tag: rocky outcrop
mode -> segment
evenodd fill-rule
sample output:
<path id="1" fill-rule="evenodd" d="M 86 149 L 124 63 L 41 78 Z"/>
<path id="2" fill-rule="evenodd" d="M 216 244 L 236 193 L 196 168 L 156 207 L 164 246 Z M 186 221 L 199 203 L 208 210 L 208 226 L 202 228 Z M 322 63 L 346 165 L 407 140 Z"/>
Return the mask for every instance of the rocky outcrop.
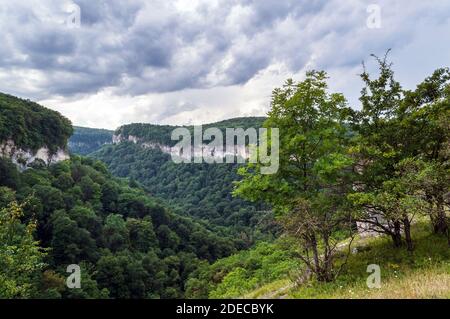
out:
<path id="1" fill-rule="evenodd" d="M 34 152 L 30 150 L 26 150 L 22 149 L 15 145 L 13 140 L 10 139 L 5 142 L 0 143 L 0 156 L 10 158 L 13 163 L 17 165 L 19 169 L 24 170 L 28 168 L 36 161 L 41 161 L 48 165 L 52 164 L 69 159 L 70 157 L 66 150 L 60 149 L 53 153 L 46 147 L 43 147 Z"/>
<path id="2" fill-rule="evenodd" d="M 121 134 L 117 135 L 113 135 L 112 140 L 113 144 L 119 144 L 119 143 L 127 141 L 132 142 L 136 144 L 141 141 L 140 140 L 138 137 L 131 135 L 127 136 L 129 137 L 125 137 Z"/>
<path id="3" fill-rule="evenodd" d="M 222 158 L 228 155 L 241 157 L 245 159 L 249 159 L 249 148 L 243 145 L 233 145 L 234 149 L 230 151 L 224 148 L 222 149 L 218 149 L 214 146 L 210 146 L 207 144 L 197 147 L 192 147 L 191 152 L 191 157 L 199 157 L 206 156 L 218 158 Z M 142 148 L 158 149 L 167 154 L 179 156 L 184 159 L 186 158 L 186 155 L 182 154 L 181 149 L 176 146 L 170 146 L 152 142 L 144 141 L 138 137 L 131 135 L 127 137 L 120 134 L 118 135 L 113 135 L 113 144 L 118 144 L 124 142 L 131 142 L 135 144 L 139 144 Z"/>

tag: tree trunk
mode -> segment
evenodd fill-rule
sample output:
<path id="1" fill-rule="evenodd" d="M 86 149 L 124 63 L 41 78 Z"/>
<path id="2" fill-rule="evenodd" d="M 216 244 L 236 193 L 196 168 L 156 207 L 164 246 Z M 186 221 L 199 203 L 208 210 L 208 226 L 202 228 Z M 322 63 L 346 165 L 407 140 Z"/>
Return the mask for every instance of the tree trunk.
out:
<path id="1" fill-rule="evenodd" d="M 397 247 L 401 247 L 402 243 L 401 232 L 401 226 L 400 221 L 394 221 L 394 228 L 392 233 L 391 234 L 392 239 L 393 241 L 394 247 L 399 248 Z"/>
<path id="2" fill-rule="evenodd" d="M 313 256 L 314 267 L 310 267 L 312 272 L 316 275 L 317 280 L 321 282 L 328 282 L 333 280 L 331 272 L 331 268 L 329 264 L 332 262 L 331 255 L 327 253 L 322 256 L 320 254 L 318 248 L 317 240 L 316 236 L 313 234 L 309 236 L 309 245 L 311 248 Z M 321 257 L 324 260 L 321 264 Z"/>
<path id="3" fill-rule="evenodd" d="M 332 273 L 333 265 L 333 252 L 330 246 L 328 233 L 327 235 L 326 233 L 322 235 L 325 247 L 324 262 L 323 261 L 324 266 L 325 280 L 326 281 L 328 282 L 333 281 L 333 271 Z"/>
<path id="4" fill-rule="evenodd" d="M 405 235 L 405 239 L 408 251 L 413 251 L 414 248 L 411 236 L 411 227 L 409 218 L 406 215 L 403 220 L 404 229 Z"/>
<path id="5" fill-rule="evenodd" d="M 315 272 L 318 278 L 320 277 L 320 273 L 322 272 L 320 264 L 320 259 L 318 250 L 317 245 L 317 241 L 315 236 L 314 234 L 310 236 L 312 252 L 313 252 L 314 268 L 314 274 Z"/>
<path id="6" fill-rule="evenodd" d="M 441 234 L 446 235 L 447 233 L 448 227 L 447 220 L 445 212 L 444 204 L 444 200 L 442 195 L 441 194 L 438 198 L 436 205 L 437 205 L 437 215 L 435 219 L 434 220 L 433 228 L 435 233 L 437 234 Z"/>
<path id="7" fill-rule="evenodd" d="M 450 227 L 447 227 L 447 233 L 448 245 L 450 248 Z"/>

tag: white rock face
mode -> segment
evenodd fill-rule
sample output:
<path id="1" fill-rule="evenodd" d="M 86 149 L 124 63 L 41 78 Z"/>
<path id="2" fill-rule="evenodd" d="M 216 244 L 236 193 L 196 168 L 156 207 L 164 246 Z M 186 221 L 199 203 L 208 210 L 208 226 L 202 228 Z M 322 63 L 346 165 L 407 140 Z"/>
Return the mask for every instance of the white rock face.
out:
<path id="1" fill-rule="evenodd" d="M 187 153 L 182 153 L 180 148 L 176 146 L 170 147 L 170 146 L 152 142 L 144 142 L 139 138 L 135 136 L 130 135 L 126 138 L 120 134 L 118 135 L 113 135 L 113 144 L 118 144 L 127 141 L 132 142 L 135 144 L 140 144 L 142 148 L 158 149 L 167 154 L 179 156 L 183 159 L 189 159 L 192 157 L 205 157 L 222 158 L 228 155 L 241 157 L 247 160 L 250 156 L 249 151 L 249 147 L 242 145 L 234 145 L 231 150 L 226 149 L 225 147 L 217 149 L 215 146 L 211 146 L 204 144 L 199 147 L 191 147 L 191 156 Z"/>
<path id="2" fill-rule="evenodd" d="M 122 139 L 122 135 L 118 134 L 120 135 L 115 135 L 115 133 L 112 137 L 112 142 L 113 144 L 117 144 L 123 141 Z"/>
<path id="3" fill-rule="evenodd" d="M 138 137 L 131 135 L 128 136 L 128 138 L 126 138 L 120 134 L 118 135 L 113 135 L 112 140 L 113 144 L 118 144 L 125 141 L 133 142 L 133 143 L 137 144 L 140 140 Z"/>
<path id="4" fill-rule="evenodd" d="M 47 164 L 47 165 L 70 159 L 69 155 L 66 151 L 62 149 L 58 149 L 55 154 L 51 154 L 47 147 L 43 147 L 39 149 L 35 152 L 28 150 L 24 150 L 16 146 L 13 140 L 10 139 L 0 144 L 0 157 L 7 157 L 22 170 L 26 169 L 36 160 L 41 160 Z"/>
<path id="5" fill-rule="evenodd" d="M 248 159 L 250 156 L 249 152 L 249 148 L 243 145 L 233 145 L 230 150 L 225 147 L 226 146 L 217 148 L 216 146 L 210 146 L 206 144 L 198 147 L 191 147 L 191 155 L 183 153 L 180 147 L 175 146 L 168 149 L 167 153 L 177 156 L 181 157 L 183 159 L 188 159 L 191 157 L 196 157 L 223 158 L 227 156 L 234 156 L 241 157 L 244 159 Z"/>

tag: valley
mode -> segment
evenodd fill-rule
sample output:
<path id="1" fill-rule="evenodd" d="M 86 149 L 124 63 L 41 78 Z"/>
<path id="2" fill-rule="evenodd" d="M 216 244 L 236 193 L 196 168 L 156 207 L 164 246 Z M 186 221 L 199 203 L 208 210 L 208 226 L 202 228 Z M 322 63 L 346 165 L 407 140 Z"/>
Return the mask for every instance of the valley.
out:
<path id="1" fill-rule="evenodd" d="M 352 110 L 342 95 L 328 92 L 325 72 L 308 72 L 306 80 L 296 83 L 288 80 L 282 89 L 274 90 L 271 109 L 267 117 L 238 118 L 202 125 L 225 133 L 226 129 L 279 128 L 279 170 L 265 175 L 260 169 L 264 163 L 246 161 L 229 163 L 175 163 L 168 150 L 177 143 L 170 138 L 175 126 L 136 123 L 124 125 L 113 131 L 72 126 L 69 119 L 34 102 L 0 93 L 0 298 L 97 299 L 268 298 L 449 298 L 450 284 L 448 280 L 450 257 L 448 138 L 449 69 L 438 69 L 413 91 L 401 90 L 394 80 L 390 65 L 378 60 L 380 71 L 379 78 L 362 77 L 367 89 L 362 91 L 363 110 Z M 81 288 L 73 289 L 66 284 L 67 268 L 73 266 L 81 271 Z M 386 99 L 396 96 L 395 102 L 380 104 L 377 91 Z M 369 282 L 373 268 L 378 282 L 375 291 Z M 267 151 L 261 143 L 254 146 L 258 153 Z M 267 136 L 266 144 L 275 143 L 274 136 Z M 359 233 L 361 223 L 365 225 L 367 233 Z M 195 132 L 194 126 L 185 126 L 186 131 Z"/>

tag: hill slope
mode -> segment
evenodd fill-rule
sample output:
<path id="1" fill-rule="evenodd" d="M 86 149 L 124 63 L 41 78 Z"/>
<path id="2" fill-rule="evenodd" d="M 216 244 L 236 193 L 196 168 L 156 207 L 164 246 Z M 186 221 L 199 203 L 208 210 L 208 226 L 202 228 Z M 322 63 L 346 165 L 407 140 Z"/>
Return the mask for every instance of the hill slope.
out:
<path id="1" fill-rule="evenodd" d="M 96 129 L 81 127 L 74 127 L 74 132 L 68 141 L 68 145 L 70 152 L 75 154 L 82 155 L 88 155 L 88 154 L 96 151 L 106 144 L 111 144 L 114 132 L 114 131 L 102 129 Z"/>
<path id="2" fill-rule="evenodd" d="M 115 131 L 115 136 L 119 137 L 123 140 L 129 140 L 129 136 L 140 141 L 138 142 L 146 142 L 160 144 L 167 146 L 172 146 L 178 142 L 171 140 L 171 134 L 174 129 L 178 127 L 184 127 L 190 130 L 192 135 L 194 127 L 192 126 L 182 126 L 160 125 L 141 123 L 135 123 L 122 126 Z M 245 129 L 250 128 L 257 128 L 261 127 L 266 117 L 242 117 L 238 118 L 235 118 L 213 123 L 206 124 L 202 125 L 203 130 L 213 127 L 221 130 L 224 132 L 226 128 L 241 128 Z"/>
<path id="3" fill-rule="evenodd" d="M 173 206 L 180 214 L 197 218 L 217 226 L 224 226 L 228 229 L 229 233 L 242 239 L 243 248 L 251 246 L 259 238 L 266 237 L 270 233 L 276 230 L 273 226 L 271 214 L 265 206 L 253 204 L 232 196 L 233 182 L 239 179 L 237 171 L 241 164 L 189 164 L 177 165 L 172 161 L 170 156 L 158 147 L 145 147 L 146 142 L 166 146 L 170 145 L 170 134 L 175 127 L 146 124 L 131 124 L 120 128 L 115 132 L 116 138 L 120 136 L 121 142 L 113 145 L 108 145 L 89 155 L 95 158 L 105 162 L 113 174 L 120 177 L 128 177 L 141 183 L 152 195 L 162 198 Z M 264 118 L 239 118 L 205 125 L 202 127 L 217 127 L 223 130 L 228 127 L 257 128 L 262 126 Z M 137 141 L 136 143 L 127 140 Z"/>
<path id="4" fill-rule="evenodd" d="M 28 100 L 20 99 L 10 95 L 0 93 L 0 143 L 9 139 L 13 141 L 17 147 L 29 150 L 35 151 L 42 147 L 47 147 L 52 151 L 56 151 L 57 148 L 65 148 L 67 141 L 73 130 L 70 121 L 56 112 L 45 108 L 36 103 Z"/>
<path id="5" fill-rule="evenodd" d="M 112 177 L 103 163 L 89 158 L 74 156 L 70 159 L 51 165 L 36 165 L 19 173 L 9 157 L 0 157 L 0 214 L 2 238 L 0 251 L 0 298 L 58 297 L 73 298 L 176 298 L 184 296 L 185 283 L 189 275 L 200 266 L 235 252 L 236 241 L 219 233 L 213 233 L 203 225 L 187 217 L 179 215 L 169 209 L 162 201 L 151 196 L 137 184 Z M 31 102 L 2 95 L 1 118 L 10 120 L 12 124 L 2 131 L 2 138 L 11 138 L 13 133 L 18 145 L 29 148 L 38 148 L 44 145 L 50 148 L 65 147 L 66 136 L 72 129 L 69 122 L 57 113 Z M 80 266 L 82 278 L 82 288 L 73 290 L 65 286 L 66 267 L 72 264 Z M 12 250 L 27 252 L 30 264 L 20 270 L 18 266 L 26 261 L 20 253 L 10 255 Z M 17 113 L 16 121 L 10 117 Z M 2 236 L 11 233 L 15 236 Z M 34 241 L 30 236 L 34 233 Z"/>
<path id="6" fill-rule="evenodd" d="M 194 297 L 269 299 L 274 298 L 370 298 L 450 298 L 450 250 L 445 237 L 431 233 L 427 222 L 419 222 L 413 226 L 415 251 L 410 253 L 400 248 L 393 248 L 389 238 L 384 237 L 372 238 L 357 238 L 352 245 L 353 251 L 339 277 L 333 282 L 327 283 L 310 280 L 306 282 L 300 281 L 304 271 L 304 265 L 298 261 L 296 245 L 286 239 L 280 239 L 272 244 L 263 243 L 254 248 L 220 260 L 208 267 L 204 267 L 195 272 L 188 283 L 188 294 Z M 380 265 L 381 288 L 368 288 L 367 283 L 368 276 L 372 273 L 367 271 L 369 265 Z M 339 256 L 336 262 L 342 264 L 344 256 Z"/>

